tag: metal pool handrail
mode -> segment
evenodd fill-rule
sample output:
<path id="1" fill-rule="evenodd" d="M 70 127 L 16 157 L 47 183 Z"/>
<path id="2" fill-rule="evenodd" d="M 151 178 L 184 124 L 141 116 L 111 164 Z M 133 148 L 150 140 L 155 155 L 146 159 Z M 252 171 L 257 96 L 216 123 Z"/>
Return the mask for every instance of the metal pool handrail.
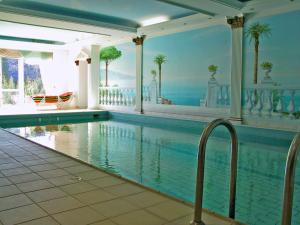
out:
<path id="1" fill-rule="evenodd" d="M 294 188 L 294 182 L 295 172 L 297 160 L 297 156 L 299 152 L 300 146 L 300 133 L 298 133 L 294 138 L 291 144 L 289 149 L 286 163 L 285 174 L 284 186 L 283 201 L 282 216 L 281 225 L 291 225 L 292 217 L 293 198 Z"/>
<path id="2" fill-rule="evenodd" d="M 231 137 L 231 169 L 230 186 L 230 190 L 229 217 L 234 219 L 235 215 L 235 209 L 236 187 L 237 168 L 238 148 L 238 142 L 237 135 L 235 129 L 231 123 L 227 120 L 223 119 L 217 119 L 208 124 L 208 125 L 203 131 L 201 136 L 199 145 L 198 162 L 196 189 L 195 205 L 194 218 L 190 225 L 205 225 L 202 219 L 202 205 L 203 197 L 204 175 L 204 168 L 206 147 L 207 141 L 210 135 L 215 128 L 221 125 L 225 126 L 229 130 Z"/>

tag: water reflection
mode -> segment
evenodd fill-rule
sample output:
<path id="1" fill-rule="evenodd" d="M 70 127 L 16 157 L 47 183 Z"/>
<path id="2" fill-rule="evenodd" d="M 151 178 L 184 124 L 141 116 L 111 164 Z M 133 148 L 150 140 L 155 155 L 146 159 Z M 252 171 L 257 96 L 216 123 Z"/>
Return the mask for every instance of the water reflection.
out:
<path id="1" fill-rule="evenodd" d="M 170 130 L 154 127 L 136 125 L 112 121 L 61 125 L 53 125 L 19 128 L 11 129 L 30 139 L 58 150 L 114 173 L 135 181 L 152 188 L 190 202 L 194 200 L 197 155 L 199 135 L 177 130 Z M 266 144 L 259 144 L 254 142 L 240 142 L 238 174 L 237 201 L 237 219 L 250 224 L 259 224 L 270 225 L 279 224 L 280 218 L 285 158 L 288 146 L 274 146 Z M 213 138 L 208 141 L 208 150 L 206 154 L 206 164 L 204 192 L 204 207 L 227 216 L 228 202 L 230 144 L 227 140 L 219 138 Z M 300 220 L 300 173 L 296 173 L 294 216 L 294 225 Z"/>

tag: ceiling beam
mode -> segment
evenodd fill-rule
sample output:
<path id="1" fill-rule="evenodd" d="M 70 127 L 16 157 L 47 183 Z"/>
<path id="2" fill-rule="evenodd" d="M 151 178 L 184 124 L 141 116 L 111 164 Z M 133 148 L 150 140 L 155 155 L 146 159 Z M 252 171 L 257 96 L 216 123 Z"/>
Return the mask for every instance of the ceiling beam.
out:
<path id="1" fill-rule="evenodd" d="M 129 37 L 133 37 L 136 35 L 136 31 L 126 31 L 103 27 L 91 25 L 72 22 L 53 19 L 44 18 L 40 17 L 26 15 L 14 13 L 4 12 L 0 10 L 0 20 L 3 21 L 11 22 L 36 26 L 46 27 L 64 30 L 78 31 L 81 32 L 96 34 L 108 37 L 120 38 Z"/>
<path id="2" fill-rule="evenodd" d="M 118 30 L 128 32 L 136 32 L 136 27 L 135 27 L 119 24 L 108 22 L 103 19 L 104 20 L 94 20 L 83 18 L 72 16 L 60 14 L 56 14 L 54 13 L 36 10 L 26 9 L 28 8 L 20 8 L 12 6 L 2 5 L 0 3 L 0 12 L 5 12 L 20 15 L 49 19 L 49 20 L 64 21 L 78 24 L 94 26 L 99 27 L 106 28 L 114 30 Z M 1 16 L 0 19 L 2 19 Z"/>
<path id="3" fill-rule="evenodd" d="M 182 1 L 179 2 L 171 0 L 155 0 L 157 1 L 165 3 L 171 5 L 178 6 L 178 7 L 194 11 L 208 16 L 215 16 L 215 13 L 204 10 L 197 7 L 196 7 L 182 3 Z"/>
<path id="4" fill-rule="evenodd" d="M 192 10 L 205 15 L 210 16 L 216 16 L 220 15 L 225 16 L 235 16 L 239 14 L 240 13 L 240 9 L 245 5 L 243 4 L 232 4 L 235 3 L 231 0 L 184 0 L 186 1 L 178 0 L 156 0 L 162 2 L 187 9 Z"/>
<path id="5" fill-rule="evenodd" d="M 228 25 L 224 16 L 220 16 L 212 17 L 204 15 L 203 15 L 199 13 L 193 15 L 181 18 L 168 21 L 144 27 L 138 28 L 138 33 L 137 31 L 138 36 L 142 35 L 146 35 L 147 38 L 158 36 L 166 35 L 174 33 L 187 31 L 190 30 L 203 28 L 216 25 Z"/>

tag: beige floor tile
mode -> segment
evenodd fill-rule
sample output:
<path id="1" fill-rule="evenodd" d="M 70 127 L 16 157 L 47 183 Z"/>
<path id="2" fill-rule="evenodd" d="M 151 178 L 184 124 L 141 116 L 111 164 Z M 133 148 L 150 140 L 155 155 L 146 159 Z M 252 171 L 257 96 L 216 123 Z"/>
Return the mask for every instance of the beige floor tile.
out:
<path id="1" fill-rule="evenodd" d="M 44 171 L 57 169 L 57 167 L 52 164 L 48 163 L 44 163 L 46 164 L 34 165 L 29 167 L 30 169 L 36 172 L 39 172 Z"/>
<path id="2" fill-rule="evenodd" d="M 110 220 L 107 220 L 103 221 L 90 224 L 91 225 L 116 225 L 116 223 L 115 223 Z"/>
<path id="3" fill-rule="evenodd" d="M 88 182 L 95 185 L 99 187 L 107 187 L 120 184 L 125 183 L 125 181 L 121 179 L 111 176 L 105 176 L 107 177 L 98 178 L 100 179 L 91 180 Z"/>
<path id="4" fill-rule="evenodd" d="M 62 162 L 58 162 L 52 163 L 59 168 L 63 168 L 70 167 L 74 166 L 81 165 L 81 163 L 74 160 L 70 160 L 70 159 Z"/>
<path id="5" fill-rule="evenodd" d="M 11 158 L 6 158 L 8 159 L 0 159 L 0 170 L 12 169 L 20 167 L 22 167 L 24 166 L 20 163 Z"/>
<path id="6" fill-rule="evenodd" d="M 38 180 L 34 181 L 24 183 L 18 184 L 17 185 L 17 186 L 21 191 L 26 192 L 31 192 L 33 191 L 45 189 L 53 187 L 54 185 L 50 183 L 46 180 Z"/>
<path id="7" fill-rule="evenodd" d="M 55 220 L 50 217 L 46 217 L 38 219 L 23 223 L 19 224 L 20 225 L 59 225 Z"/>
<path id="8" fill-rule="evenodd" d="M 190 207 L 182 204 L 175 201 L 170 201 L 164 202 L 153 206 L 146 209 L 149 211 L 156 215 L 157 215 L 169 221 L 177 219 L 181 217 L 189 215 L 193 213 L 193 209 Z"/>
<path id="9" fill-rule="evenodd" d="M 9 186 L 4 186 L 0 187 L 0 197 L 4 197 L 17 194 L 21 193 L 21 191 L 14 185 L 7 185 Z"/>
<path id="10" fill-rule="evenodd" d="M 111 220 L 119 225 L 160 225 L 166 223 L 166 221 L 160 218 L 153 215 L 154 214 L 149 213 L 144 210 L 138 210 L 140 211 L 135 211 L 130 213 L 121 215 L 117 217 L 111 219 Z"/>
<path id="11" fill-rule="evenodd" d="M 75 183 L 80 182 L 77 178 L 76 180 L 76 176 L 71 175 L 67 175 L 65 176 L 64 176 L 52 178 L 47 179 L 48 181 L 57 186 L 59 186 Z"/>
<path id="12" fill-rule="evenodd" d="M 84 206 L 83 204 L 76 199 L 72 197 L 68 196 L 61 198 L 38 203 L 40 207 L 50 214 L 53 214 L 65 211 L 72 209 L 78 208 Z"/>
<path id="13" fill-rule="evenodd" d="M 83 165 L 79 165 L 70 167 L 63 168 L 67 171 L 72 174 L 81 173 L 79 172 L 84 172 L 88 171 L 93 170 L 93 168 L 89 166 L 85 165 L 81 164 Z"/>
<path id="14" fill-rule="evenodd" d="M 91 206 L 91 207 L 102 214 L 107 217 L 112 217 L 116 216 L 133 211 L 138 209 L 137 207 L 130 203 L 124 200 L 118 199 L 114 199 L 114 200 L 102 202 L 103 203 L 99 203 L 92 205 Z"/>
<path id="15" fill-rule="evenodd" d="M 2 211 L 0 213 L 0 219 L 4 225 L 12 225 L 28 221 L 39 218 L 44 217 L 47 215 L 44 211 L 37 206 L 33 204 L 34 205 L 30 205 L 19 207 L 14 209 Z"/>
<path id="16" fill-rule="evenodd" d="M 46 153 L 37 154 L 40 158 L 44 159 L 49 162 L 56 162 L 61 161 L 66 157 L 61 156 L 63 157 L 60 157 L 61 155 L 52 151 L 48 150 L 50 151 L 44 152 Z M 59 158 L 61 159 L 58 159 Z"/>
<path id="17" fill-rule="evenodd" d="M 26 174 L 18 175 L 8 177 L 9 180 L 16 184 L 21 183 L 33 181 L 41 179 L 41 177 L 34 173 L 30 173 Z"/>
<path id="18" fill-rule="evenodd" d="M 73 196 L 75 197 L 80 201 L 86 204 L 91 204 L 105 201 L 110 200 L 115 198 L 117 197 L 105 191 L 99 189 L 97 190 L 96 190 L 79 194 Z"/>
<path id="19" fill-rule="evenodd" d="M 154 193 L 150 191 L 147 191 L 143 192 L 125 197 L 123 198 L 127 201 L 129 201 L 134 204 L 140 207 L 149 207 L 162 202 L 169 200 L 168 198 L 164 197 L 159 194 Z"/>
<path id="20" fill-rule="evenodd" d="M 182 218 L 171 221 L 166 224 L 163 225 L 189 225 L 193 218 L 193 216 L 191 215 L 183 217 Z M 207 225 L 209 224 L 204 224 Z M 220 224 L 215 224 L 218 225 Z"/>
<path id="21" fill-rule="evenodd" d="M 45 164 L 48 162 L 42 159 L 35 159 L 37 160 L 27 161 L 20 161 L 23 165 L 28 166 L 32 166 Z"/>
<path id="22" fill-rule="evenodd" d="M 12 158 L 3 158 L 1 159 L 0 160 L 0 170 L 2 170 L 14 168 L 20 167 L 23 165 Z M 7 165 L 8 164 L 10 165 Z"/>
<path id="23" fill-rule="evenodd" d="M 66 196 L 66 193 L 62 191 L 58 188 L 54 187 L 56 188 L 52 188 L 40 190 L 32 192 L 28 192 L 27 195 L 28 196 L 34 201 L 36 202 L 40 202 L 54 199 L 59 198 Z"/>
<path id="24" fill-rule="evenodd" d="M 1 170 L 2 174 L 6 176 L 11 176 L 18 175 L 22 174 L 31 173 L 32 171 L 25 167 L 19 167 L 17 168 L 9 169 Z"/>
<path id="25" fill-rule="evenodd" d="M 125 183 L 123 184 L 117 185 L 109 187 L 104 188 L 104 190 L 108 191 L 108 192 L 118 196 L 125 196 L 138 193 L 145 191 L 146 190 L 136 185 L 129 183 Z"/>
<path id="26" fill-rule="evenodd" d="M 60 187 L 62 190 L 69 194 L 77 194 L 90 191 L 97 189 L 97 187 L 84 181 L 80 182 L 63 186 Z"/>
<path id="27" fill-rule="evenodd" d="M 58 163 L 58 162 L 62 163 L 69 160 L 69 158 L 63 156 L 57 155 L 57 156 L 50 158 L 45 158 L 45 160 L 51 163 Z"/>
<path id="28" fill-rule="evenodd" d="M 96 212 L 88 207 L 84 207 L 78 209 L 72 210 L 65 212 L 53 215 L 54 218 L 62 225 L 85 225 L 90 224 L 95 222 L 100 221 L 105 219 L 105 217 L 99 213 Z"/>
<path id="29" fill-rule="evenodd" d="M 69 173 L 62 169 L 57 169 L 53 170 L 49 170 L 40 172 L 37 173 L 44 178 L 51 178 L 63 176 L 69 175 Z"/>
<path id="30" fill-rule="evenodd" d="M 38 156 L 34 155 L 29 155 L 25 156 L 20 156 L 13 158 L 16 160 L 20 162 L 29 161 L 39 160 L 40 158 Z"/>
<path id="31" fill-rule="evenodd" d="M 10 185 L 11 183 L 7 178 L 1 177 L 0 180 L 0 187 L 3 186 Z"/>
<path id="32" fill-rule="evenodd" d="M 15 208 L 21 206 L 28 205 L 33 203 L 26 195 L 22 194 L 17 194 L 19 195 L 14 195 L 6 197 L 1 198 L 0 201 L 0 211 Z"/>
<path id="33" fill-rule="evenodd" d="M 101 171 L 99 171 L 95 169 L 95 170 L 85 172 L 77 173 L 75 174 L 80 177 L 84 180 L 91 180 L 104 177 L 106 176 L 110 176 L 106 173 Z"/>

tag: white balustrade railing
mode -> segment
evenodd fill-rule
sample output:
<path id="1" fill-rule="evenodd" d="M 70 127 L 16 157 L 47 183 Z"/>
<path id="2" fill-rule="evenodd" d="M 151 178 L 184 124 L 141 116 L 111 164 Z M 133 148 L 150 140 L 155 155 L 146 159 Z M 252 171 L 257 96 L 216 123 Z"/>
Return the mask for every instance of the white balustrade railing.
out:
<path id="1" fill-rule="evenodd" d="M 146 103 L 151 101 L 151 90 L 150 86 L 143 86 L 143 91 L 142 89 L 143 93 L 143 101 Z"/>
<path id="2" fill-rule="evenodd" d="M 218 89 L 217 105 L 220 106 L 229 106 L 230 104 L 230 85 L 224 84 L 222 84 L 218 86 L 219 91 Z"/>
<path id="3" fill-rule="evenodd" d="M 244 106 L 247 110 L 248 114 L 253 115 L 270 117 L 275 116 L 283 117 L 285 116 L 291 119 L 298 118 L 299 114 L 300 108 L 296 108 L 300 106 L 299 98 L 300 100 L 300 87 L 290 87 L 263 85 L 257 85 L 245 89 L 245 102 Z M 299 100 L 296 103 L 296 98 Z"/>
<path id="4" fill-rule="evenodd" d="M 212 108 L 227 107 L 230 105 L 230 85 L 228 84 L 219 84 L 216 79 L 210 79 L 208 83 L 208 88 L 204 103 L 206 107 Z M 200 107 L 203 101 L 204 100 L 200 100 Z"/>
<path id="5" fill-rule="evenodd" d="M 131 88 L 113 87 L 100 87 L 99 90 L 99 103 L 102 105 L 121 106 L 133 106 L 135 105 L 135 101 L 136 95 L 135 88 Z"/>

